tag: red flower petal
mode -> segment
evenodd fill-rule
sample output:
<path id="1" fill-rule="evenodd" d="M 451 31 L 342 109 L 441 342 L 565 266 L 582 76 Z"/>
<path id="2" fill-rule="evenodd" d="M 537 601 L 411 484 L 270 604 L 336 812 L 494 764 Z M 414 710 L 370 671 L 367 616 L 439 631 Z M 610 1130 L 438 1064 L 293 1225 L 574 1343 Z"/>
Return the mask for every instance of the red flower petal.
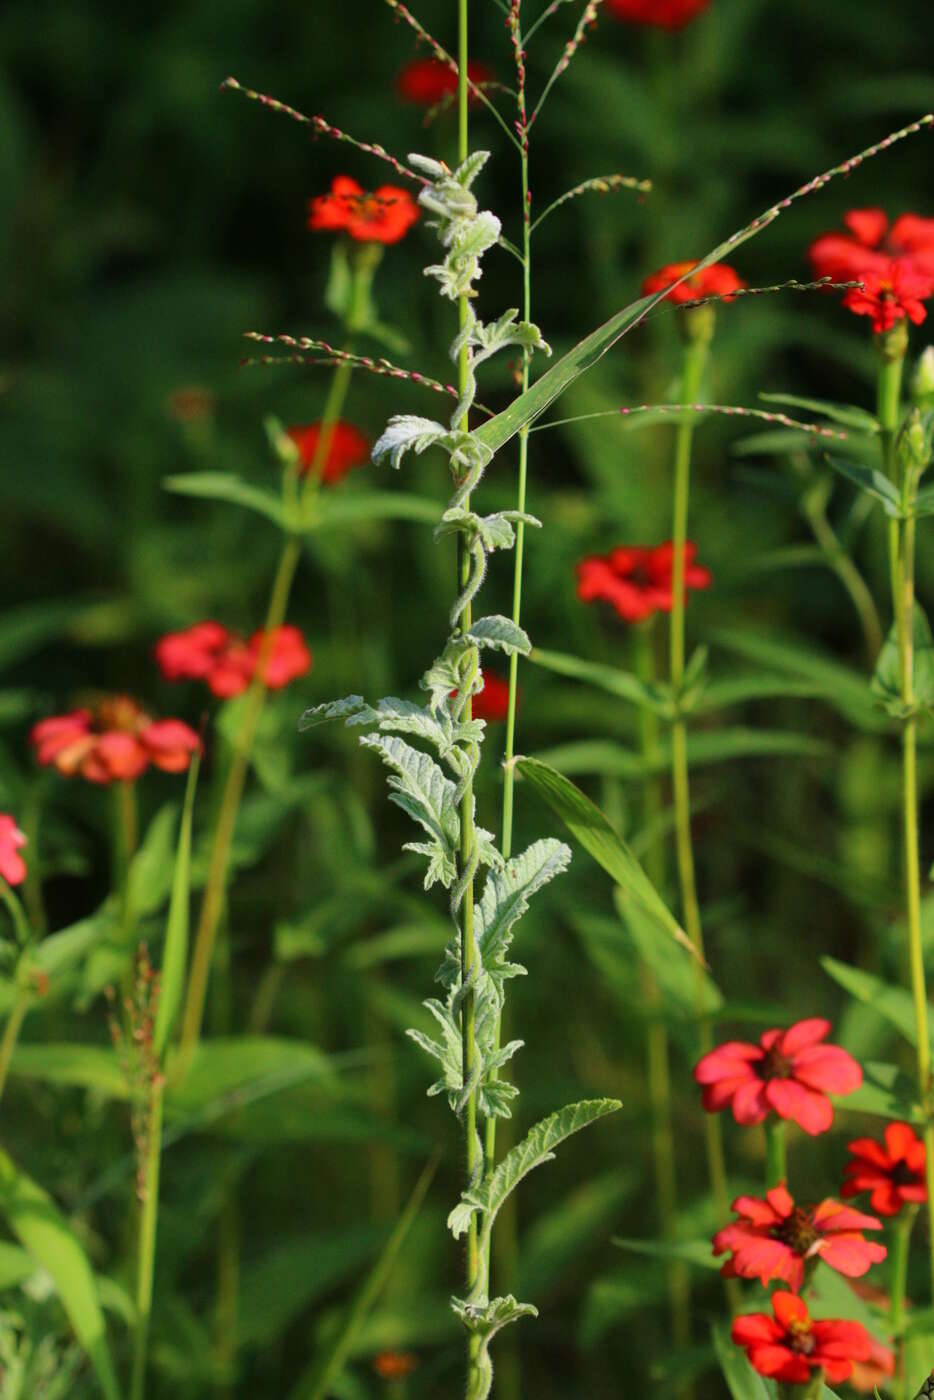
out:
<path id="1" fill-rule="evenodd" d="M 795 1057 L 798 1053 L 824 1039 L 831 1031 L 831 1023 L 823 1018 L 809 1018 L 796 1023 L 783 1032 L 781 1044 L 781 1053 L 790 1058 Z"/>
<path id="2" fill-rule="evenodd" d="M 815 1135 L 828 1130 L 833 1120 L 833 1111 L 829 1100 L 791 1079 L 772 1079 L 764 1082 L 765 1102 L 782 1117 L 794 1121 L 807 1133 Z"/>
<path id="3" fill-rule="evenodd" d="M 874 249 L 881 243 L 888 229 L 889 221 L 886 212 L 880 208 L 868 208 L 850 211 L 844 215 L 843 222 L 860 243 L 869 248 Z"/>
<path id="4" fill-rule="evenodd" d="M 840 1047 L 829 1045 L 821 1045 L 802 1051 L 793 1058 L 793 1072 L 796 1079 L 812 1088 L 841 1095 L 851 1093 L 861 1085 L 863 1077 L 861 1067 L 849 1054 Z"/>

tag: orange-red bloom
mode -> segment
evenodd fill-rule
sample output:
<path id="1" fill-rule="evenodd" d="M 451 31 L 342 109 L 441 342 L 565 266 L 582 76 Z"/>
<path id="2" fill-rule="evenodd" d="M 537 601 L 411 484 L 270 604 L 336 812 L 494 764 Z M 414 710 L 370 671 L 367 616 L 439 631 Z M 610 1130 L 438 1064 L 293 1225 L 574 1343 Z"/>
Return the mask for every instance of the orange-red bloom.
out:
<path id="1" fill-rule="evenodd" d="M 765 1314 L 747 1314 L 734 1319 L 731 1339 L 746 1350 L 750 1364 L 761 1374 L 789 1384 L 805 1384 L 813 1372 L 822 1367 L 826 1381 L 837 1383 L 849 1378 L 854 1362 L 869 1360 L 872 1353 L 871 1338 L 860 1323 L 841 1320 L 812 1320 L 803 1299 L 789 1292 L 776 1291 L 771 1298 L 774 1319 Z"/>
<path id="2" fill-rule="evenodd" d="M 862 1071 L 858 1063 L 840 1047 L 822 1044 L 832 1025 L 821 1017 L 799 1021 L 787 1030 L 772 1029 L 761 1035 L 759 1046 L 743 1042 L 726 1042 L 701 1058 L 694 1070 L 695 1081 L 703 1086 L 703 1107 L 713 1113 L 731 1106 L 736 1122 L 745 1125 L 763 1122 L 771 1111 L 798 1124 L 804 1131 L 814 1136 L 831 1128 L 834 1110 L 826 1094 L 851 1094 L 862 1082 Z"/>
<path id="3" fill-rule="evenodd" d="M 17 825 L 13 817 L 7 814 L 0 814 L 0 876 L 11 886 L 21 884 L 26 875 L 26 867 L 22 857 L 19 853 L 20 849 L 26 845 L 27 838 Z"/>
<path id="4" fill-rule="evenodd" d="M 472 712 L 474 718 L 494 722 L 505 720 L 508 713 L 509 683 L 493 671 L 483 668 L 481 674 L 484 682 L 482 691 L 473 697 Z"/>
<path id="5" fill-rule="evenodd" d="M 606 10 L 615 17 L 630 22 L 653 26 L 672 31 L 679 30 L 700 14 L 709 6 L 710 0 L 606 0 Z"/>
<path id="6" fill-rule="evenodd" d="M 904 213 L 891 224 L 885 211 L 879 208 L 850 210 L 844 217 L 847 234 L 832 232 L 821 236 L 809 247 L 808 256 L 816 275 L 837 281 L 862 280 L 865 290 L 851 289 L 843 297 L 843 305 L 857 314 L 872 316 L 874 333 L 886 333 L 899 320 L 906 317 L 918 325 L 926 317 L 923 302 L 934 296 L 934 219 Z"/>
<path id="7" fill-rule="evenodd" d="M 326 456 L 321 474 L 322 481 L 329 486 L 338 483 L 351 469 L 368 463 L 370 459 L 370 443 L 361 431 L 349 422 L 339 421 L 330 426 Z M 307 425 L 288 427 L 286 434 L 299 450 L 299 474 L 306 475 L 314 464 L 321 434 L 322 423 L 317 421 Z"/>
<path id="8" fill-rule="evenodd" d="M 378 1354 L 372 1359 L 371 1364 L 373 1370 L 380 1378 L 390 1380 L 402 1379 L 409 1375 L 417 1368 L 418 1362 L 416 1357 L 411 1353 L 395 1351 L 387 1351 Z"/>
<path id="9" fill-rule="evenodd" d="M 164 677 L 171 681 L 192 679 L 205 681 L 211 691 L 220 698 L 230 698 L 243 692 L 253 679 L 262 648 L 264 633 L 261 628 L 245 641 L 216 622 L 208 621 L 162 637 L 154 648 L 155 658 Z M 284 625 L 276 629 L 271 650 L 264 665 L 264 680 L 268 689 L 281 689 L 310 669 L 312 657 L 300 630 L 292 625 Z"/>
<path id="10" fill-rule="evenodd" d="M 659 611 L 670 612 L 672 607 L 673 544 L 668 542 L 652 548 L 642 547 L 620 547 L 603 556 L 589 556 L 577 564 L 577 595 L 584 602 L 601 600 L 610 603 L 623 620 L 630 623 L 641 622 Z M 706 589 L 713 580 L 710 571 L 694 562 L 697 550 L 697 545 L 689 541 L 685 546 L 685 589 Z"/>
<path id="11" fill-rule="evenodd" d="M 895 1373 L 895 1355 L 893 1350 L 870 1335 L 870 1355 L 867 1361 L 854 1360 L 849 1382 L 853 1389 L 862 1392 L 872 1394 L 881 1389 Z"/>
<path id="12" fill-rule="evenodd" d="M 829 1198 L 814 1206 L 798 1207 L 783 1183 L 767 1192 L 764 1199 L 741 1195 L 730 1206 L 740 1219 L 718 1231 L 713 1238 L 713 1254 L 731 1253 L 720 1271 L 727 1277 L 759 1278 L 765 1287 L 773 1279 L 781 1280 L 797 1293 L 803 1285 L 805 1260 L 820 1257 L 832 1269 L 849 1277 L 862 1277 L 874 1263 L 886 1258 L 886 1246 L 864 1239 L 863 1229 L 881 1229 L 881 1222 Z"/>
<path id="13" fill-rule="evenodd" d="M 847 1145 L 853 1159 L 846 1164 L 841 1194 L 847 1198 L 869 1190 L 871 1208 L 882 1216 L 894 1216 L 908 1203 L 922 1203 L 928 1199 L 925 1178 L 926 1155 L 924 1145 L 907 1122 L 888 1123 L 884 1131 L 884 1145 L 870 1138 L 858 1138 Z"/>
<path id="14" fill-rule="evenodd" d="M 330 193 L 316 196 L 308 202 L 308 229 L 344 232 L 357 241 L 393 244 L 401 240 L 419 217 L 418 205 L 406 189 L 386 184 L 371 192 L 365 192 L 359 184 L 349 176 L 340 175 L 333 179 Z"/>
<path id="15" fill-rule="evenodd" d="M 41 721 L 33 727 L 29 739 L 42 766 L 53 766 L 67 778 L 78 774 L 89 781 L 101 784 L 135 780 L 151 765 L 168 772 L 183 772 L 189 767 L 192 755 L 201 749 L 200 737 L 188 725 L 177 719 L 155 721 L 130 697 L 123 695 L 104 699 L 93 708 L 85 708 Z"/>
<path id="16" fill-rule="evenodd" d="M 681 304 L 707 297 L 718 297 L 726 302 L 732 300 L 731 295 L 747 285 L 728 264 L 714 263 L 689 277 L 671 290 L 665 299 Z M 642 288 L 643 295 L 650 295 L 662 291 L 697 266 L 697 260 L 689 260 L 666 265 L 645 279 Z"/>
<path id="17" fill-rule="evenodd" d="M 458 90 L 458 70 L 435 58 L 413 59 L 404 67 L 398 76 L 396 84 L 398 95 L 404 100 L 425 106 L 434 106 Z M 468 77 L 472 83 L 479 85 L 492 80 L 492 71 L 484 64 L 471 60 L 467 67 Z M 479 99 L 468 89 L 469 100 L 475 104 Z"/>

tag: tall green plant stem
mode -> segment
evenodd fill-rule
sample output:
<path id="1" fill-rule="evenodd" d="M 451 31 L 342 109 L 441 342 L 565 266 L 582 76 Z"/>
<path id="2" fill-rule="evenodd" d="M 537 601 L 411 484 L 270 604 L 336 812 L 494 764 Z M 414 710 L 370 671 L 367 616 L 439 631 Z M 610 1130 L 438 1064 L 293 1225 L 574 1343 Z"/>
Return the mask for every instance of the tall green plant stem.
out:
<path id="1" fill-rule="evenodd" d="M 766 1121 L 765 1127 L 766 1145 L 766 1189 L 770 1190 L 786 1180 L 787 1176 L 785 1121 L 771 1115 Z"/>
<path id="2" fill-rule="evenodd" d="M 256 671 L 246 695 L 240 726 L 232 747 L 231 760 L 221 798 L 211 846 L 208 872 L 195 938 L 180 1034 L 179 1076 L 184 1076 L 201 1034 L 210 972 L 225 896 L 231 846 L 253 748 L 267 693 L 263 677 L 278 629 L 285 619 L 294 576 L 302 551 L 302 537 L 290 533 L 284 540 L 263 624 L 264 638 L 257 660 Z M 304 488 L 304 499 L 319 488 L 336 423 L 340 418 L 350 384 L 353 367 L 343 361 L 333 373 L 322 416 L 320 435 Z M 353 290 L 346 325 L 350 338 L 359 327 L 376 260 L 363 257 L 352 264 Z"/>
<path id="3" fill-rule="evenodd" d="M 461 907 L 461 984 L 466 987 L 461 1014 L 463 1083 L 467 1085 L 473 1077 L 476 1056 L 475 1035 L 475 999 L 468 986 L 473 972 L 475 953 L 473 879 L 466 884 Z M 468 156 L 468 0 L 458 0 L 458 159 L 461 164 Z M 466 1174 L 469 1184 L 478 1181 L 482 1174 L 482 1150 L 477 1127 L 477 1096 L 475 1088 L 468 1095 L 463 1111 Z M 475 842 L 473 782 L 466 785 L 461 804 L 460 867 L 465 872 L 473 862 Z M 486 1291 L 482 1276 L 476 1217 L 474 1213 L 467 1233 L 466 1252 L 466 1280 L 468 1297 Z M 480 1393 L 482 1379 L 477 1362 L 480 1340 L 476 1333 L 470 1333 L 468 1343 L 467 1400 Z M 461 592 L 469 583 L 472 559 L 463 534 L 458 537 L 458 587 Z M 467 388 L 470 374 L 469 347 L 464 343 L 458 356 L 458 387 L 462 396 Z M 458 325 L 463 328 L 468 318 L 468 301 L 466 295 L 458 299 Z M 463 631 L 469 630 L 473 617 L 469 602 L 461 614 L 459 625 Z M 475 647 L 470 654 L 468 671 L 472 677 L 480 665 Z M 472 715 L 472 699 L 468 695 L 462 718 L 469 721 Z M 464 432 L 470 428 L 466 413 L 459 426 Z M 469 496 L 462 503 L 465 510 L 470 510 Z"/>
<path id="4" fill-rule="evenodd" d="M 902 730 L 903 828 L 905 898 L 911 990 L 915 1017 L 919 1093 L 926 1117 L 924 1132 L 929 1218 L 934 1222 L 934 1125 L 928 1116 L 931 1108 L 931 1059 L 925 974 L 922 942 L 917 759 L 917 716 L 915 711 L 913 630 L 915 557 L 915 520 L 911 518 L 897 522 L 892 564 L 893 600 L 898 648 L 900 697 L 905 713 Z M 880 337 L 882 358 L 879 375 L 878 406 L 884 466 L 890 478 L 901 488 L 895 442 L 898 425 L 901 382 L 904 362 L 905 336 L 896 337 L 898 326 L 886 337 Z M 934 1300 L 934 1227 L 928 1230 L 931 1296 Z"/>
<path id="5" fill-rule="evenodd" d="M 673 1240 L 676 1232 L 678 1197 L 672 1114 L 669 1034 L 662 1016 L 663 1002 L 658 980 L 644 963 L 641 972 L 643 994 L 649 1018 L 646 1041 L 648 1086 L 652 1129 L 652 1148 L 656 1196 L 662 1234 L 666 1240 Z M 662 796 L 659 781 L 651 772 L 651 765 L 658 751 L 659 724 L 656 712 L 643 705 L 639 711 L 640 748 L 646 764 L 643 805 L 643 822 L 645 830 L 652 830 L 658 823 L 662 809 Z M 672 1259 L 667 1266 L 667 1283 L 674 1338 L 679 1347 L 689 1345 L 691 1336 L 690 1313 L 690 1279 L 686 1260 Z M 651 624 L 635 628 L 638 671 L 641 679 L 649 685 L 656 681 L 655 628 Z M 665 855 L 661 839 L 657 834 L 645 856 L 645 868 L 656 889 L 662 891 L 665 881 Z M 682 1385 L 680 1394 L 686 1397 L 690 1392 L 688 1385 Z"/>
<path id="6" fill-rule="evenodd" d="M 893 1219 L 890 1233 L 888 1258 L 890 1290 L 889 1331 L 895 1342 L 897 1359 L 895 1380 L 897 1400 L 907 1400 L 907 1382 L 902 1334 L 905 1326 L 905 1305 L 910 1239 L 914 1223 L 918 1210 L 918 1206 L 907 1206 Z"/>
<path id="7" fill-rule="evenodd" d="M 19 987 L 0 1042 L 0 1098 L 2 1098 L 15 1046 L 30 1003 L 30 993 L 26 987 Z"/>
<path id="8" fill-rule="evenodd" d="M 691 458 L 694 428 L 691 418 L 685 418 L 676 429 L 673 528 L 672 606 L 669 639 L 669 672 L 671 685 L 676 695 L 683 683 L 685 667 L 685 552 L 689 503 Z M 691 834 L 690 797 L 686 723 L 679 712 L 672 726 L 672 778 L 675 814 L 676 849 L 683 921 L 686 931 L 701 960 L 704 956 L 704 941 L 697 890 Z M 689 338 L 685 343 L 680 402 L 688 405 L 698 401 L 702 374 L 707 359 L 713 323 L 706 306 L 688 314 L 692 319 L 703 315 L 706 319 L 685 321 Z M 719 1218 L 727 1219 L 729 1202 L 720 1117 L 705 1113 L 706 1152 L 709 1176 Z M 702 965 L 697 963 L 697 1006 L 701 1054 L 713 1048 L 712 1030 L 704 1018 Z"/>
<path id="9" fill-rule="evenodd" d="M 131 1390 L 131 1400 L 143 1400 L 152 1304 L 158 1214 L 162 1133 L 163 1090 L 161 1080 L 153 1084 L 148 1131 L 147 1154 L 144 1172 L 144 1195 L 140 1216 L 137 1269 L 136 1308 L 136 1323 Z"/>

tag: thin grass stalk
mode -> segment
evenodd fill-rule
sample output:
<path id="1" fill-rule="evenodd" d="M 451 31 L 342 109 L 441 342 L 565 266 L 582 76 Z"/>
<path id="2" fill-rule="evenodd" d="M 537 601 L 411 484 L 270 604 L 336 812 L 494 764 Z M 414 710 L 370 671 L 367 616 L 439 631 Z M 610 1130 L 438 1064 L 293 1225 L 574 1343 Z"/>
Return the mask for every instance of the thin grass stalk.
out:
<path id="1" fill-rule="evenodd" d="M 463 1085 L 467 1088 L 474 1076 L 476 1055 L 475 1036 L 475 997 L 471 988 L 475 957 L 473 876 L 466 881 L 461 906 L 461 975 L 464 994 L 461 1015 Z M 461 164 L 468 157 L 468 0 L 458 0 L 458 160 Z M 465 1164 L 467 1181 L 472 1185 L 481 1180 L 483 1151 L 477 1128 L 477 1092 L 473 1087 L 464 1101 Z M 474 828 L 474 792 L 472 780 L 466 784 L 461 803 L 460 872 L 462 878 L 476 863 L 476 844 Z M 466 1241 L 466 1281 L 468 1298 L 478 1298 L 486 1292 L 486 1281 L 482 1278 L 476 1214 L 472 1215 Z M 480 1338 L 473 1332 L 468 1337 L 467 1399 L 481 1392 L 482 1379 L 478 1364 Z M 462 593 L 468 586 L 471 575 L 471 554 L 464 534 L 458 534 L 457 586 Z M 458 386 L 462 395 L 467 393 L 470 375 L 469 349 L 465 341 L 458 355 Z M 458 299 L 458 323 L 461 331 L 468 321 L 468 300 L 466 294 Z M 468 600 L 458 620 L 462 632 L 470 630 L 473 608 Z M 465 682 L 463 718 L 469 721 L 472 716 L 472 687 Z M 480 667 L 477 648 L 472 649 L 467 667 L 473 676 Z M 465 413 L 459 426 L 466 432 L 469 428 L 469 415 Z M 469 495 L 462 502 L 464 510 L 470 510 Z"/>
<path id="2" fill-rule="evenodd" d="M 924 1131 L 929 1220 L 928 1240 L 931 1296 L 934 1300 L 934 1125 L 927 1116 L 931 1087 L 931 1059 L 922 935 L 917 762 L 917 716 L 915 712 L 913 625 L 915 581 L 915 520 L 911 518 L 896 523 L 892 563 L 893 601 L 898 648 L 900 698 L 906 714 L 902 728 L 902 785 L 905 900 L 911 989 L 915 1018 L 919 1096 L 926 1115 Z M 888 475 L 901 487 L 895 447 L 906 337 L 895 330 L 881 344 L 883 356 L 879 373 L 878 411 L 882 440 L 883 462 Z"/>
<path id="3" fill-rule="evenodd" d="M 672 1113 L 669 1034 L 662 1016 L 662 997 L 658 982 L 651 970 L 644 963 L 641 970 L 642 992 L 649 1019 L 646 1037 L 647 1076 L 652 1130 L 653 1172 L 661 1233 L 667 1241 L 673 1240 L 676 1232 L 678 1196 Z M 667 1262 L 666 1277 L 673 1336 L 678 1347 L 690 1345 L 690 1278 L 686 1261 L 673 1259 Z M 656 680 L 655 631 L 651 625 L 636 628 L 638 674 L 649 686 Z M 659 725 L 657 714 L 644 705 L 639 711 L 640 748 L 648 770 L 658 751 Z M 646 830 L 654 829 L 661 815 L 662 797 L 659 780 L 649 774 L 643 784 L 643 823 Z M 656 888 L 661 892 L 665 882 L 665 854 L 661 839 L 655 839 L 645 853 L 645 869 Z M 686 1397 L 691 1389 L 683 1384 L 681 1394 Z"/>
<path id="4" fill-rule="evenodd" d="M 702 1055 L 713 1048 L 712 1029 L 704 1017 L 702 960 L 704 956 L 704 940 L 696 883 L 691 832 L 689 777 L 686 723 L 679 712 L 672 726 L 672 777 L 675 813 L 676 850 L 683 920 L 686 932 L 700 957 L 697 963 L 697 1003 L 699 1048 Z M 672 606 L 669 637 L 669 678 L 676 695 L 683 683 L 685 667 L 685 555 L 689 500 L 691 455 L 694 429 L 691 418 L 679 423 L 676 435 L 673 528 Z M 706 1157 L 718 1217 L 725 1220 L 730 1212 L 721 1124 L 717 1114 L 705 1114 Z M 708 354 L 709 338 L 692 338 L 685 344 L 681 392 L 681 402 L 689 404 L 698 401 L 701 378 Z M 732 1301 L 736 1294 L 735 1284 L 728 1280 L 727 1289 Z"/>
<path id="5" fill-rule="evenodd" d="M 148 1130 L 147 1151 L 143 1182 L 143 1195 L 139 1223 L 136 1300 L 136 1320 L 130 1400 L 144 1400 L 147 1358 L 153 1295 L 153 1285 L 156 1250 L 162 1134 L 163 1089 L 161 1079 L 153 1083 Z"/>
<path id="6" fill-rule="evenodd" d="M 903 1334 L 905 1327 L 905 1307 L 911 1234 L 919 1207 L 908 1205 L 891 1222 L 888 1262 L 890 1298 L 889 1317 L 889 1331 L 896 1347 L 896 1370 L 894 1379 L 896 1400 L 908 1400 Z"/>

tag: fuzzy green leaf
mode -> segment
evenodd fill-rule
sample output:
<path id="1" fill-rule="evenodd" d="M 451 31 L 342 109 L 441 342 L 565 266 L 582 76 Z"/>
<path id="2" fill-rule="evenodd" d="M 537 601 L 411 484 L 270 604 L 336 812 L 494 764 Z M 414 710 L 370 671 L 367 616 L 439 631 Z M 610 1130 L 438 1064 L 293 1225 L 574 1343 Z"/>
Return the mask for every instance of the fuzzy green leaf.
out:
<path id="1" fill-rule="evenodd" d="M 492 870 L 487 877 L 482 898 L 475 908 L 475 934 L 484 968 L 493 974 L 509 945 L 511 928 L 528 911 L 530 896 L 568 868 L 572 854 L 568 846 L 551 837 L 536 842 L 520 855 L 511 859 L 500 868 Z"/>
<path id="2" fill-rule="evenodd" d="M 352 695 L 338 700 L 323 703 L 305 710 L 300 718 L 298 727 L 301 732 L 333 720 L 344 720 L 351 723 L 375 722 L 376 714 L 367 704 L 362 696 Z"/>
<path id="3" fill-rule="evenodd" d="M 674 938 L 696 956 L 692 945 L 626 844 L 597 806 L 567 778 L 555 769 L 537 759 L 521 757 L 515 760 L 519 772 L 535 789 L 564 823 L 570 832 L 611 877 L 619 885 L 658 923 Z"/>
<path id="4" fill-rule="evenodd" d="M 379 734 L 370 734 L 362 737 L 360 743 L 376 751 L 395 775 L 389 778 L 390 799 L 400 807 L 447 851 L 456 847 L 460 833 L 460 822 L 455 801 L 456 788 L 430 756 L 413 748 L 397 737 Z"/>
<path id="5" fill-rule="evenodd" d="M 531 644 L 527 634 L 523 629 L 509 619 L 501 615 L 492 615 L 475 620 L 467 635 L 470 641 L 479 647 L 499 650 L 511 655 L 515 653 L 526 655 L 530 652 Z"/>
<path id="6" fill-rule="evenodd" d="M 538 1310 L 533 1305 L 519 1303 L 511 1294 L 489 1300 L 483 1308 L 472 1306 L 464 1300 L 456 1298 L 451 1299 L 452 1310 L 469 1332 L 480 1337 L 483 1344 L 488 1345 L 493 1336 L 504 1327 L 527 1316 L 538 1317 Z"/>
<path id="7" fill-rule="evenodd" d="M 584 1101 L 565 1106 L 534 1126 L 523 1141 L 509 1151 L 490 1177 L 479 1186 L 463 1193 L 463 1202 L 484 1213 L 483 1232 L 488 1236 L 500 1207 L 523 1178 L 535 1168 L 551 1160 L 554 1155 L 554 1148 L 568 1137 L 592 1123 L 622 1107 L 620 1100 L 604 1098 Z M 455 1223 L 460 1224 L 460 1216 Z"/>

